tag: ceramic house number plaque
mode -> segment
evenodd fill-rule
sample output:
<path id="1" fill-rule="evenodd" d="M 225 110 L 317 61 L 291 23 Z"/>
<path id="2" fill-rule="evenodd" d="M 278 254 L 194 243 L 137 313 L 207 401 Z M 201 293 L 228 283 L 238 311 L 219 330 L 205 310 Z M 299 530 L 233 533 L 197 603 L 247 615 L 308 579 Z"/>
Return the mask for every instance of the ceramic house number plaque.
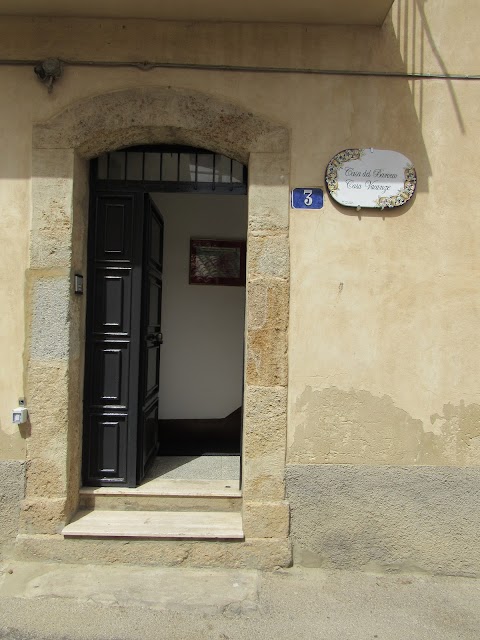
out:
<path id="1" fill-rule="evenodd" d="M 333 199 L 343 206 L 362 208 L 377 208 L 381 209 L 397 207 L 403 205 L 413 196 L 416 186 L 416 172 L 410 160 L 403 155 L 395 151 L 372 149 L 346 149 L 335 155 L 328 164 L 326 171 L 326 181 L 327 187 Z"/>

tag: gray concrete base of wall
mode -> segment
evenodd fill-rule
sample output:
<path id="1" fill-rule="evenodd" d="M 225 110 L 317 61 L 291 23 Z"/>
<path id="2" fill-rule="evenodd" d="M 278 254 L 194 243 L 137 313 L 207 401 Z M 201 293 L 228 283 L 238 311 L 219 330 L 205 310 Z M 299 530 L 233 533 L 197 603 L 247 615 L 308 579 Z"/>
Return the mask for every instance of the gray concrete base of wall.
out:
<path id="1" fill-rule="evenodd" d="M 0 463 L 0 557 L 7 557 L 12 550 L 18 530 L 19 524 L 19 520 L 20 504 L 24 497 L 25 479 L 25 463 L 21 461 L 9 460 L 2 460 Z"/>
<path id="2" fill-rule="evenodd" d="M 14 559 L 24 561 L 54 561 L 78 564 L 110 564 L 115 563 L 141 565 L 224 568 L 237 568 L 271 570 L 281 567 L 290 567 L 292 559 L 290 541 L 286 538 L 253 538 L 242 541 L 147 540 L 103 539 L 65 539 L 60 535 L 36 535 L 20 534 L 17 538 Z"/>
<path id="3" fill-rule="evenodd" d="M 413 572 L 468 576 L 480 576 L 480 510 L 477 505 L 480 492 L 480 468 L 364 466 L 338 465 L 288 465 L 286 471 L 287 493 L 291 509 L 291 534 L 293 546 L 294 563 L 312 567 Z"/>

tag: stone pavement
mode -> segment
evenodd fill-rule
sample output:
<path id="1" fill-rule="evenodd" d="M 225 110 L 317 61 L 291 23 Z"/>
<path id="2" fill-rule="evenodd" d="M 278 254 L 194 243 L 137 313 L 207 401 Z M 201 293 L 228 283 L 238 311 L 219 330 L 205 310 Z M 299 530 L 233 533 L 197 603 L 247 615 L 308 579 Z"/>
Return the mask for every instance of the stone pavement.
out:
<path id="1" fill-rule="evenodd" d="M 0 638 L 11 640 L 135 640 L 139 639 L 198 640 L 248 640 L 305 638 L 337 640 L 364 640 L 377 638 L 387 640 L 477 640 L 480 636 L 480 581 L 475 579 L 416 575 L 375 575 L 367 573 L 296 568 L 269 573 L 243 570 L 224 570 L 157 568 L 120 565 L 112 566 L 70 565 L 10 562 L 2 565 L 0 573 Z"/>

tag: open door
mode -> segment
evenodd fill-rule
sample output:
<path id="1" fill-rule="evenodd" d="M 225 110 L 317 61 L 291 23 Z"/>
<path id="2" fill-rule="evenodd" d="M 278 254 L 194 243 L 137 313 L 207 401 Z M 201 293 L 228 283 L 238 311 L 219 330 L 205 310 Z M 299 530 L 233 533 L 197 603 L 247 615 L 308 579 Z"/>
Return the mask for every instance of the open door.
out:
<path id="1" fill-rule="evenodd" d="M 84 397 L 83 480 L 85 485 L 102 486 L 122 485 L 134 486 L 143 478 L 147 465 L 156 453 L 158 442 L 158 409 L 160 330 L 163 248 L 163 220 L 148 196 L 132 192 L 106 193 L 98 192 L 93 194 L 90 213 L 88 257 L 86 350 Z"/>
<path id="2" fill-rule="evenodd" d="M 142 375 L 140 380 L 139 399 L 139 428 L 137 482 L 141 482 L 148 466 L 157 453 L 158 445 L 158 413 L 160 358 L 160 347 L 162 343 L 161 324 L 162 277 L 163 267 L 163 246 L 164 226 L 162 217 L 149 195 L 145 193 L 144 200 L 144 236 L 142 316 L 141 339 L 140 343 L 141 353 L 141 367 Z"/>

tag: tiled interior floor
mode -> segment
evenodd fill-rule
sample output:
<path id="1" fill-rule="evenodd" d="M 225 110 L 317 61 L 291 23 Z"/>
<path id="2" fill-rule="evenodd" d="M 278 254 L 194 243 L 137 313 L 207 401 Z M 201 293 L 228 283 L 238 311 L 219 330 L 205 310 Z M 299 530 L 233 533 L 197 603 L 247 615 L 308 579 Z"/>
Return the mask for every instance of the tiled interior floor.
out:
<path id="1" fill-rule="evenodd" d="M 147 473 L 144 482 L 148 482 L 155 478 L 161 479 L 216 480 L 221 480 L 230 481 L 238 487 L 240 476 L 240 456 L 232 455 L 228 456 L 216 455 L 205 455 L 203 456 L 163 456 L 157 457 Z"/>
<path id="2" fill-rule="evenodd" d="M 176 495 L 203 496 L 212 494 L 217 495 L 238 497 L 240 489 L 240 456 L 210 455 L 203 456 L 171 456 L 157 457 L 147 473 L 141 484 L 134 488 L 124 487 L 85 487 L 81 490 L 85 493 L 94 493 L 100 495 Z"/>

